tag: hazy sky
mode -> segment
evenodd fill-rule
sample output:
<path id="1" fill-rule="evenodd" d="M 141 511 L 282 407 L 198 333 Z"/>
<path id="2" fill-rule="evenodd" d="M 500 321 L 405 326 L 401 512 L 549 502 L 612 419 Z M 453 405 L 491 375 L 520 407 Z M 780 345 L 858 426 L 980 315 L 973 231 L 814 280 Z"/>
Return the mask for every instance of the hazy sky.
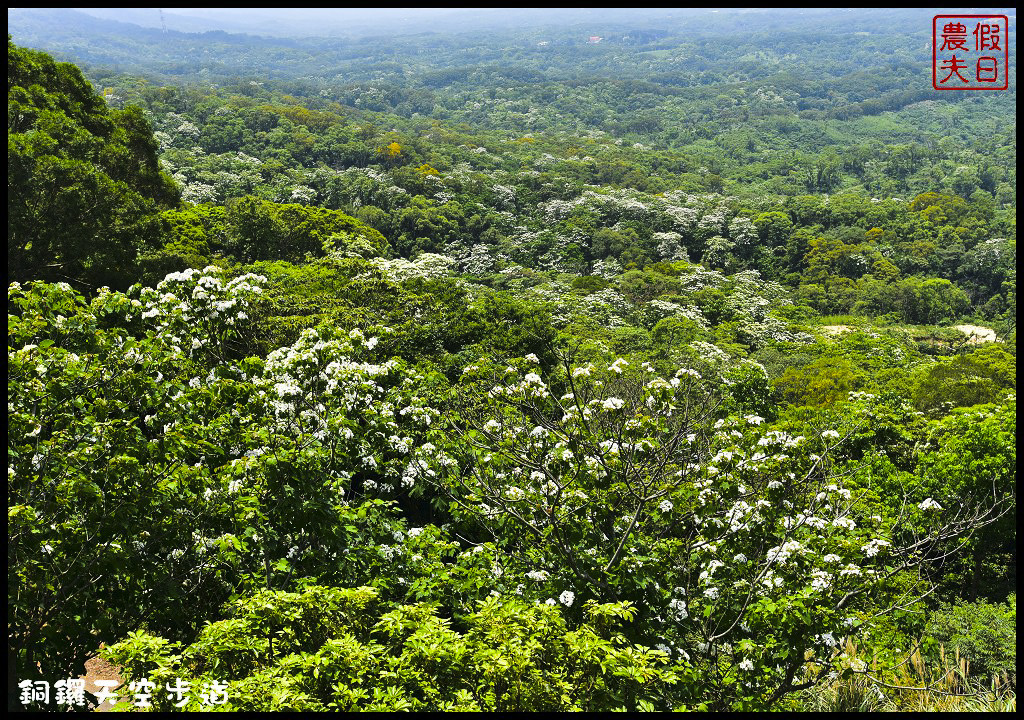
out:
<path id="1" fill-rule="evenodd" d="M 874 23 L 887 23 L 892 10 L 781 8 L 663 8 L 625 7 L 575 8 L 553 7 L 501 8 L 404 7 L 374 8 L 258 8 L 73 8 L 79 12 L 106 20 L 189 33 L 216 31 L 278 37 L 324 37 L 353 38 L 369 36 L 393 36 L 426 33 L 458 34 L 532 28 L 543 32 L 545 28 L 575 29 L 586 35 L 602 35 L 626 28 L 659 28 L 670 18 L 672 23 L 696 21 L 699 25 L 709 29 L 728 17 L 731 27 L 775 29 L 791 23 L 821 20 L 843 24 L 858 23 L 862 30 Z M 932 11 L 921 9 L 922 18 Z"/>
<path id="2" fill-rule="evenodd" d="M 567 25 L 600 21 L 618 22 L 672 14 L 676 15 L 709 11 L 651 8 L 397 8 L 85 8 L 73 8 L 77 11 L 105 19 L 154 27 L 161 26 L 160 9 L 167 29 L 189 32 L 200 32 L 210 30 L 284 36 L 307 35 L 355 35 L 371 33 L 463 32 L 486 28 Z"/>

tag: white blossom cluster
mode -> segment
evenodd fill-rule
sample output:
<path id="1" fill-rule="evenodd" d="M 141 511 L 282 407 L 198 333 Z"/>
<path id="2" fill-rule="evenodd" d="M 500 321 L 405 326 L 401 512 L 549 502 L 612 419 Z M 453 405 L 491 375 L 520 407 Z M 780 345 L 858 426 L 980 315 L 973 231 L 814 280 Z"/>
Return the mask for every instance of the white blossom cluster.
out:
<path id="1" fill-rule="evenodd" d="M 672 598 L 669 603 L 669 608 L 673 618 L 679 622 L 686 620 L 689 616 L 686 600 L 678 598 Z"/>
<path id="2" fill-rule="evenodd" d="M 377 257 L 370 260 L 370 264 L 380 268 L 392 281 L 399 282 L 413 278 L 437 279 L 450 276 L 452 268 L 456 265 L 456 261 L 449 257 L 433 253 L 423 253 L 415 261 L 409 261 L 402 258 L 388 259 Z"/>
<path id="3" fill-rule="evenodd" d="M 729 280 L 720 271 L 714 270 L 708 270 L 698 265 L 688 266 L 680 278 L 681 287 L 684 292 L 690 293 L 710 288 L 715 289 L 720 288 L 726 284 Z"/>
<path id="4" fill-rule="evenodd" d="M 458 264 L 462 272 L 472 275 L 482 275 L 493 271 L 495 265 L 495 261 L 492 255 L 490 247 L 481 243 L 477 243 L 472 246 L 468 252 L 461 254 L 458 260 Z"/>
<path id="5" fill-rule="evenodd" d="M 597 259 L 593 265 L 593 274 L 606 279 L 611 279 L 616 277 L 622 273 L 622 268 L 617 259 L 613 258 Z"/>
<path id="6" fill-rule="evenodd" d="M 246 320 L 262 294 L 266 278 L 255 274 L 247 274 L 225 281 L 225 271 L 215 266 L 210 266 L 201 271 L 191 269 L 169 274 L 154 289 L 144 288 L 140 291 L 139 304 L 129 311 L 129 320 L 135 312 L 142 320 L 151 321 L 156 327 L 158 334 L 166 340 L 172 349 L 190 356 L 207 348 L 209 344 L 222 340 L 231 329 Z"/>
<path id="7" fill-rule="evenodd" d="M 697 223 L 696 232 L 706 237 L 716 235 L 721 236 L 726 234 L 730 210 L 728 204 L 724 201 L 705 211 Z"/>
<path id="8" fill-rule="evenodd" d="M 925 512 L 940 512 L 943 508 L 938 502 L 931 498 L 927 498 L 918 505 L 919 509 Z"/>
<path id="9" fill-rule="evenodd" d="M 709 329 L 709 323 L 697 306 L 684 306 L 673 302 L 657 299 L 647 301 L 648 316 L 652 318 L 652 324 L 666 317 L 675 317 L 689 320 L 695 323 L 697 327 L 703 330 Z"/>
<path id="10" fill-rule="evenodd" d="M 439 413 L 412 392 L 413 381 L 398 371 L 395 359 L 379 364 L 354 360 L 353 355 L 373 349 L 378 340 L 355 329 L 344 335 L 317 329 L 306 329 L 293 345 L 279 349 L 268 355 L 262 376 L 255 381 L 259 395 L 267 404 L 276 432 L 298 438 L 306 438 L 335 447 L 334 453 L 346 455 L 377 476 L 365 481 L 368 490 L 379 489 L 381 481 L 391 485 L 409 487 L 421 476 L 434 474 L 425 457 L 444 463 L 451 461 L 429 443 L 418 444 L 414 438 L 426 430 Z"/>
<path id="11" fill-rule="evenodd" d="M 666 232 L 653 232 L 652 239 L 657 242 L 656 252 L 659 259 L 665 260 L 671 262 L 680 262 L 678 261 L 691 262 L 689 258 L 683 237 L 680 233 L 672 231 Z"/>

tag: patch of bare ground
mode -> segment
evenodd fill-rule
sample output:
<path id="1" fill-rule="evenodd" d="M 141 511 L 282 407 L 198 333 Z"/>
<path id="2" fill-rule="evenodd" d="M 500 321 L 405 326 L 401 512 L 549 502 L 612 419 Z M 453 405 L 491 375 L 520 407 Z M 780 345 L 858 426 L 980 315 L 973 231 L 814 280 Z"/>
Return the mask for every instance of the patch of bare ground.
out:
<path id="1" fill-rule="evenodd" d="M 120 675 L 120 669 L 97 655 L 86 662 L 85 688 L 89 692 L 94 692 L 100 688 L 95 684 L 97 680 L 116 680 L 117 686 L 110 691 L 117 693 L 117 689 L 125 682 Z M 108 712 L 111 708 L 109 703 L 104 703 L 94 711 L 98 712 Z"/>
<path id="2" fill-rule="evenodd" d="M 954 328 L 968 336 L 968 343 L 973 344 L 980 344 L 990 342 L 997 342 L 997 336 L 995 331 L 989 328 L 973 325 L 966 324 L 954 326 Z"/>
<path id="3" fill-rule="evenodd" d="M 818 327 L 819 330 L 825 334 L 831 336 L 838 335 L 852 330 L 851 326 L 843 325 L 823 325 Z"/>

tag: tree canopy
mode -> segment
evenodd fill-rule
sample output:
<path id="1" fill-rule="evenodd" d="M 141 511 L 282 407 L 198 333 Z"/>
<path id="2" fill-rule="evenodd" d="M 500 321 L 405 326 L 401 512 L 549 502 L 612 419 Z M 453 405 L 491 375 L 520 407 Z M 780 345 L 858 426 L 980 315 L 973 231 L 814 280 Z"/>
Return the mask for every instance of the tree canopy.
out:
<path id="1" fill-rule="evenodd" d="M 45 279 L 94 287 L 98 285 L 127 286 L 133 276 L 138 252 L 158 246 L 162 235 L 161 210 L 177 205 L 179 191 L 168 175 L 160 171 L 151 125 L 138 107 L 112 111 L 73 64 L 56 62 L 47 54 L 16 46 L 9 38 L 8 57 L 8 271 L 12 280 Z"/>

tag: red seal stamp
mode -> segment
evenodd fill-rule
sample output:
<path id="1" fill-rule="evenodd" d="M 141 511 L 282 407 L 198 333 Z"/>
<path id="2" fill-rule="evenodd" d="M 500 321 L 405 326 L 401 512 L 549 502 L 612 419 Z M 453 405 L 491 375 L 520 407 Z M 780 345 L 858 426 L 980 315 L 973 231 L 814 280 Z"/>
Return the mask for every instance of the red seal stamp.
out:
<path id="1" fill-rule="evenodd" d="M 1004 90 L 1008 88 L 1008 44 L 1008 17 L 1004 15 L 936 15 L 933 19 L 932 61 L 933 77 L 933 87 L 938 90 Z"/>

